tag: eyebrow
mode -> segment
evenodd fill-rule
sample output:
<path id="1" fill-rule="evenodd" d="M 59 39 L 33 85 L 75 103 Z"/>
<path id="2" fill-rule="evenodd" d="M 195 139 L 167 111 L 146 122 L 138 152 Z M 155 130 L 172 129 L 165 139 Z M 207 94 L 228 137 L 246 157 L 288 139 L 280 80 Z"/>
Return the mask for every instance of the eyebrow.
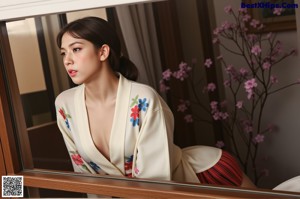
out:
<path id="1" fill-rule="evenodd" d="M 76 44 L 84 44 L 82 42 L 76 41 L 72 43 L 67 46 L 70 47 Z M 66 49 L 62 47 L 59 49 L 63 50 Z"/>

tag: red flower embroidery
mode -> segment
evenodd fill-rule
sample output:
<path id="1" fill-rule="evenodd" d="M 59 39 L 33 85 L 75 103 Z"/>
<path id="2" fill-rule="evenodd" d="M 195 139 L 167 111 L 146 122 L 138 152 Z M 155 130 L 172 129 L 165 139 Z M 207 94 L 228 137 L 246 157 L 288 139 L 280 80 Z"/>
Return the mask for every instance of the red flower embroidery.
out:
<path id="1" fill-rule="evenodd" d="M 81 165 L 79 166 L 83 165 L 83 161 L 80 155 L 78 154 L 74 154 L 70 156 L 72 157 L 72 159 L 75 163 L 77 165 Z"/>
<path id="2" fill-rule="evenodd" d="M 59 112 L 65 121 L 66 117 L 66 116 L 63 109 L 61 108 L 59 111 Z"/>
<path id="3" fill-rule="evenodd" d="M 139 109 L 137 105 L 135 106 L 131 109 L 132 112 L 130 116 L 131 117 L 135 120 L 138 118 L 139 118 Z"/>

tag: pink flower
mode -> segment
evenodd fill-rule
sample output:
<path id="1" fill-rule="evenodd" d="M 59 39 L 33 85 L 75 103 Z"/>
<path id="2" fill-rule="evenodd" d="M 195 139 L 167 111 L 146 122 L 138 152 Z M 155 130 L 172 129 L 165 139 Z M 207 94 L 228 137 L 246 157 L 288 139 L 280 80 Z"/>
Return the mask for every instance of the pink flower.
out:
<path id="1" fill-rule="evenodd" d="M 243 16 L 242 20 L 245 22 L 249 21 L 251 18 L 252 17 L 248 14 L 247 14 Z"/>
<path id="2" fill-rule="evenodd" d="M 172 73 L 170 69 L 165 70 L 162 74 L 163 75 L 163 79 L 168 81 L 169 80 L 170 80 Z"/>
<path id="3" fill-rule="evenodd" d="M 249 80 L 244 83 L 244 88 L 247 90 L 253 89 L 253 88 L 257 87 L 256 79 L 254 78 L 253 78 Z"/>
<path id="4" fill-rule="evenodd" d="M 184 104 L 179 104 L 177 108 L 177 111 L 180 112 L 185 112 L 187 110 L 187 106 Z"/>
<path id="5" fill-rule="evenodd" d="M 222 31 L 223 30 L 219 27 L 218 27 L 214 29 L 213 34 L 215 35 L 219 35 Z"/>
<path id="6" fill-rule="evenodd" d="M 225 13 L 229 14 L 230 13 L 232 12 L 232 6 L 229 5 L 225 7 L 224 8 Z"/>
<path id="7" fill-rule="evenodd" d="M 273 14 L 278 15 L 278 16 L 282 14 L 281 13 L 285 10 L 282 8 L 274 8 L 273 10 Z"/>
<path id="8" fill-rule="evenodd" d="M 242 77 L 244 77 L 248 75 L 248 70 L 244 68 L 240 68 L 240 73 Z"/>
<path id="9" fill-rule="evenodd" d="M 216 110 L 217 110 L 217 108 L 218 102 L 216 101 L 211 101 L 210 106 L 213 111 Z"/>
<path id="10" fill-rule="evenodd" d="M 220 42 L 219 38 L 214 38 L 212 41 L 213 44 L 219 43 Z"/>
<path id="11" fill-rule="evenodd" d="M 278 130 L 278 126 L 277 126 L 273 124 L 270 124 L 268 125 L 266 130 L 270 133 L 274 132 Z"/>
<path id="12" fill-rule="evenodd" d="M 222 30 L 227 30 L 231 28 L 232 28 L 232 24 L 227 21 L 226 22 L 225 20 L 221 26 Z"/>
<path id="13" fill-rule="evenodd" d="M 272 84 L 278 83 L 278 78 L 276 76 L 272 75 L 271 74 L 270 80 Z"/>
<path id="14" fill-rule="evenodd" d="M 247 13 L 247 9 L 245 8 L 240 8 L 237 10 L 241 13 L 247 14 L 245 13 Z"/>
<path id="15" fill-rule="evenodd" d="M 191 67 L 186 64 L 188 63 L 182 62 L 179 64 L 179 68 L 180 70 L 188 72 L 191 71 L 192 68 Z"/>
<path id="16" fill-rule="evenodd" d="M 185 119 L 186 123 L 192 123 L 193 122 L 193 118 L 191 114 L 188 114 L 184 116 L 184 121 Z"/>
<path id="17" fill-rule="evenodd" d="M 250 23 L 250 25 L 254 28 L 256 28 L 260 23 L 258 20 L 254 19 L 252 19 Z"/>
<path id="18" fill-rule="evenodd" d="M 264 140 L 265 136 L 261 134 L 257 134 L 253 139 L 253 142 L 257 144 L 260 143 L 262 143 Z"/>
<path id="19" fill-rule="evenodd" d="M 180 104 L 178 105 L 177 110 L 179 112 L 185 112 L 188 108 L 189 105 L 190 107 L 190 101 L 188 100 L 180 100 Z"/>
<path id="20" fill-rule="evenodd" d="M 223 141 L 217 141 L 216 145 L 215 146 L 219 148 L 223 148 L 225 145 Z"/>
<path id="21" fill-rule="evenodd" d="M 253 34 L 248 34 L 247 37 L 249 40 L 253 42 L 257 40 L 257 35 Z"/>
<path id="22" fill-rule="evenodd" d="M 229 116 L 229 114 L 225 112 L 225 113 L 217 111 L 213 113 L 213 119 L 216 120 L 226 120 Z"/>
<path id="23" fill-rule="evenodd" d="M 247 99 L 249 99 L 249 100 L 254 97 L 254 93 L 253 90 L 249 90 L 245 92 L 247 92 Z"/>
<path id="24" fill-rule="evenodd" d="M 179 70 L 174 72 L 173 73 L 173 77 L 182 81 L 188 77 L 188 73 L 193 69 L 186 64 L 188 63 L 182 62 L 181 62 L 179 66 Z"/>
<path id="25" fill-rule="evenodd" d="M 165 84 L 164 80 L 161 80 L 160 83 L 160 92 L 162 92 L 162 93 L 167 91 L 170 90 L 170 87 L 165 85 Z"/>
<path id="26" fill-rule="evenodd" d="M 269 70 L 271 66 L 272 65 L 268 62 L 264 62 L 263 65 L 263 69 L 265 70 Z"/>
<path id="27" fill-rule="evenodd" d="M 216 89 L 216 85 L 213 83 L 209 83 L 207 86 L 207 90 L 212 92 Z"/>
<path id="28" fill-rule="evenodd" d="M 243 101 L 239 101 L 236 103 L 236 107 L 239 109 L 241 109 L 243 105 Z"/>
<path id="29" fill-rule="evenodd" d="M 229 87 L 231 85 L 230 80 L 224 80 L 224 85 L 225 87 Z"/>
<path id="30" fill-rule="evenodd" d="M 254 94 L 253 89 L 258 86 L 257 85 L 255 78 L 251 78 L 253 79 L 247 81 L 244 83 L 244 87 L 246 90 L 247 94 L 247 98 L 250 99 L 254 96 Z"/>
<path id="31" fill-rule="evenodd" d="M 262 50 L 261 49 L 259 45 L 257 44 L 253 46 L 251 50 L 251 54 L 252 53 L 257 56 L 257 55 L 261 53 Z"/>
<path id="32" fill-rule="evenodd" d="M 211 59 L 209 57 L 208 59 L 206 59 L 204 64 L 207 68 L 211 68 L 210 67 L 212 64 L 213 63 Z"/>
<path id="33" fill-rule="evenodd" d="M 253 126 L 251 121 L 249 120 L 243 120 L 242 122 L 242 126 L 245 133 L 249 133 L 253 132 Z"/>
<path id="34" fill-rule="evenodd" d="M 272 37 L 273 33 L 271 32 L 270 31 L 267 35 L 267 39 L 270 39 Z"/>

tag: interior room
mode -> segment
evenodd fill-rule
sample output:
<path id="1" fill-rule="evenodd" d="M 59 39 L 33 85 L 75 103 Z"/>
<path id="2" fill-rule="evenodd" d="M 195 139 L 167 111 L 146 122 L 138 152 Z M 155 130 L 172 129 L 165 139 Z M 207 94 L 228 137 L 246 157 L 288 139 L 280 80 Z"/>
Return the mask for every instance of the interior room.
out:
<path id="1" fill-rule="evenodd" d="M 265 7 L 259 7 L 259 1 L 217 0 L 165 0 L 107 1 L 81 0 L 77 2 L 67 1 L 15 1 L 0 3 L 0 163 L 1 176 L 12 175 L 24 176 L 24 198 L 81 198 L 94 196 L 93 194 L 112 197 L 163 198 L 177 197 L 206 198 L 262 198 L 266 196 L 270 198 L 293 198 L 300 197 L 300 161 L 298 157 L 300 134 L 300 124 L 298 120 L 300 92 L 300 61 L 298 51 L 300 47 L 300 20 L 299 0 L 287 1 L 261 1 Z M 123 176 L 113 176 L 97 174 L 81 174 L 74 172 L 71 158 L 57 123 L 56 98 L 63 91 L 77 87 L 67 73 L 62 59 L 61 50 L 57 45 L 57 33 L 70 22 L 89 16 L 94 16 L 106 20 L 116 31 L 120 39 L 122 56 L 129 58 L 136 66 L 139 72 L 136 82 L 146 84 L 159 94 L 170 109 L 174 117 L 174 133 L 172 141 L 182 149 L 197 145 L 214 147 L 229 152 L 235 157 L 241 168 L 257 188 L 251 189 L 217 185 L 186 183 L 182 181 L 161 181 L 154 179 L 130 179 Z M 285 5 L 285 8 L 272 8 L 275 4 Z"/>

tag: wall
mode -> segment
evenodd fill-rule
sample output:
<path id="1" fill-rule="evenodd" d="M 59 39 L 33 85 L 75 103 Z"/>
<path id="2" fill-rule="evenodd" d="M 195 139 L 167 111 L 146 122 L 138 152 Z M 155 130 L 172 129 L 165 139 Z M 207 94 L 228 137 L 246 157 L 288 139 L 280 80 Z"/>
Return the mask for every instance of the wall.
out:
<path id="1" fill-rule="evenodd" d="M 261 146 L 258 160 L 261 168 L 268 168 L 270 176 L 262 179 L 259 185 L 265 188 L 272 188 L 278 184 L 290 178 L 300 174 L 300 161 L 298 153 L 300 146 L 298 143 L 300 139 L 300 135 L 299 131 L 300 127 L 299 116 L 300 108 L 299 104 L 300 96 L 300 85 L 297 85 L 271 97 L 267 104 L 264 116 L 263 125 L 266 125 L 270 122 L 277 124 L 280 128 L 279 132 L 270 134 L 266 137 L 265 141 Z M 279 80 L 279 84 L 286 84 L 292 81 L 296 81 L 300 78 L 299 55 L 291 57 L 279 64 L 274 72 L 278 75 Z M 214 0 L 216 19 L 216 23 L 219 27 L 224 20 L 230 20 L 230 17 L 224 11 L 224 7 L 227 5 L 232 5 L 234 10 L 237 10 L 240 6 L 240 1 L 230 0 L 218 1 L 220 0 Z M 300 33 L 296 31 L 287 31 L 285 32 L 279 32 L 278 37 L 284 45 L 284 49 L 299 48 L 300 46 L 299 37 L 300 39 Z M 231 61 L 230 63 L 237 66 L 242 64 L 240 60 L 221 49 L 221 53 L 226 59 Z M 297 24 L 299 30 L 300 27 L 300 22 L 298 19 Z M 297 14 L 299 20 L 299 9 L 296 9 Z"/>
<path id="2" fill-rule="evenodd" d="M 40 56 L 36 56 L 40 54 L 36 31 L 35 23 L 33 18 L 29 18 L 29 19 L 11 22 L 7 23 L 7 28 L 14 62 L 16 74 L 19 86 L 20 94 L 30 93 L 40 91 L 46 89 Z"/>

